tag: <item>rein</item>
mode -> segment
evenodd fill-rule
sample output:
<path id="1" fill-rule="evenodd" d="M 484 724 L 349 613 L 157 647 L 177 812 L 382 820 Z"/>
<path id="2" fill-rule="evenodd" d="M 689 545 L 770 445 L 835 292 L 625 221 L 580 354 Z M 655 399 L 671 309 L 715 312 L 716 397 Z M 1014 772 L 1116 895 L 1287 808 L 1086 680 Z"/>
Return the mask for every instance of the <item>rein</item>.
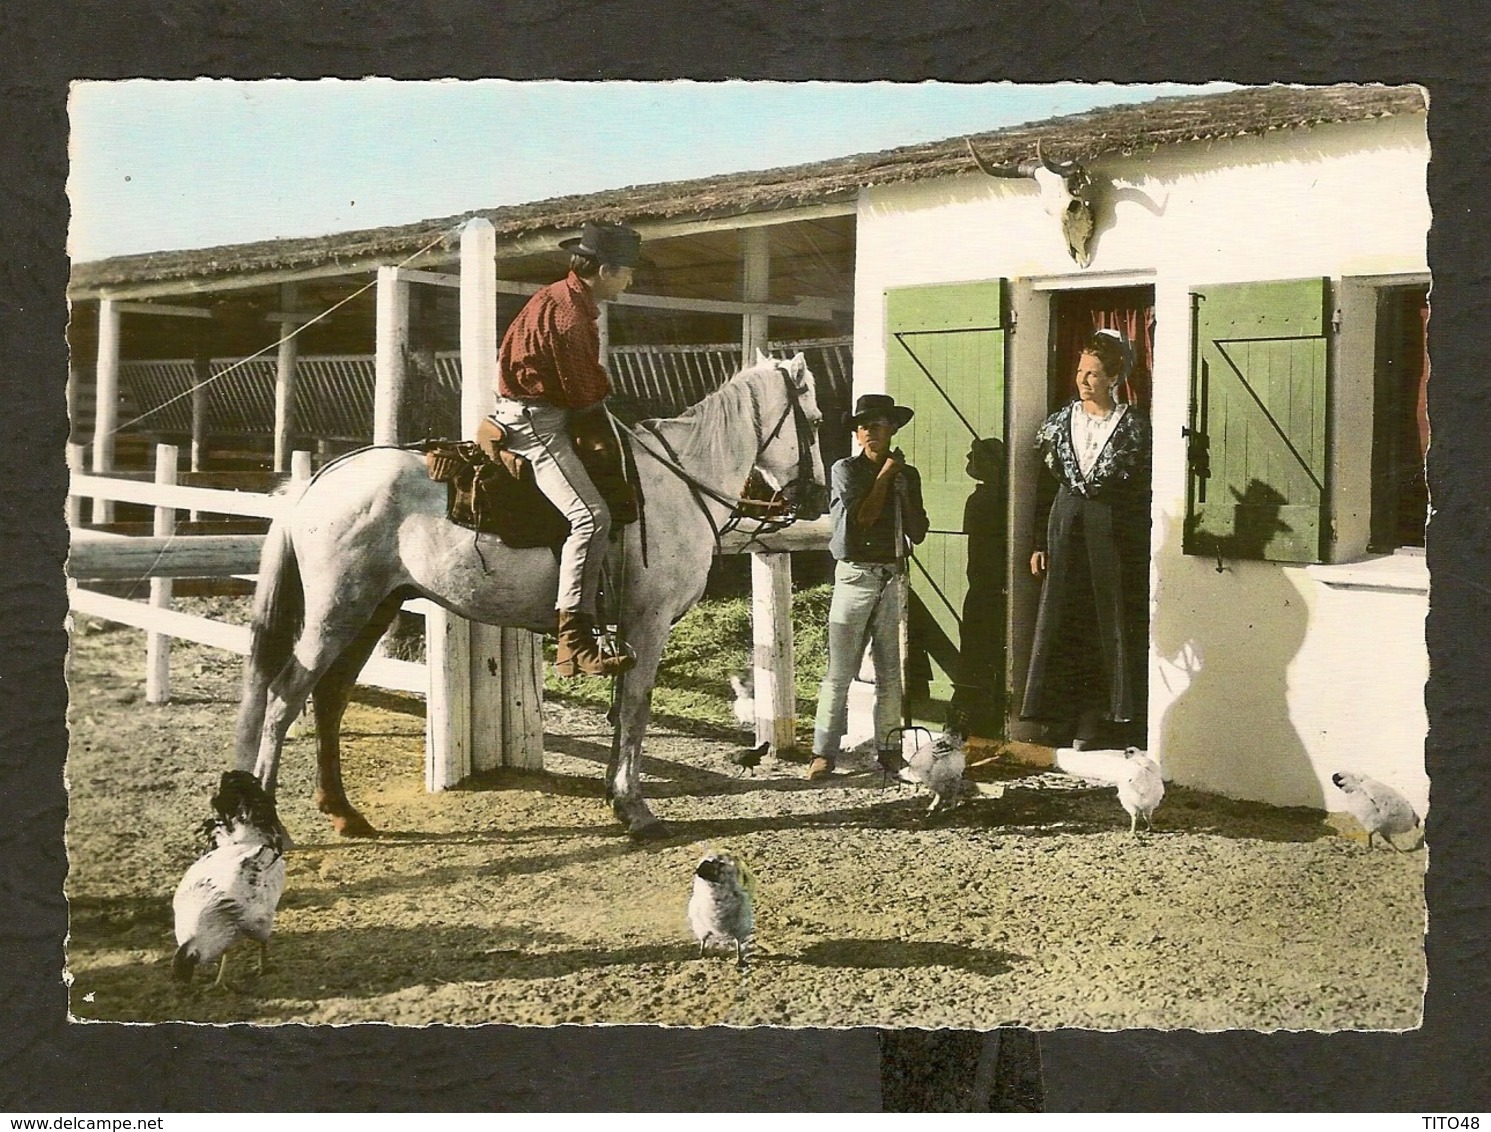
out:
<path id="1" fill-rule="evenodd" d="M 773 519 L 747 514 L 746 507 L 777 507 L 776 500 L 752 500 L 743 496 L 733 499 L 704 483 L 680 465 L 678 454 L 659 430 L 650 427 L 646 430 L 668 451 L 666 458 L 645 442 L 637 430 L 617 422 L 618 427 L 627 429 L 634 441 L 664 466 L 684 481 L 710 526 L 718 555 L 723 536 L 738 528 L 741 522 L 751 520 L 761 525 L 758 535 L 778 531 L 796 521 L 795 510 L 783 506 L 783 518 Z M 794 417 L 798 432 L 799 454 L 798 476 L 783 487 L 782 491 L 811 476 L 811 434 L 795 383 L 786 367 L 778 361 L 775 366 L 787 389 L 788 401 L 774 427 L 759 443 L 752 460 L 752 470 L 764 451 L 779 435 L 789 415 Z M 728 509 L 728 517 L 723 525 L 717 524 L 704 499 L 704 495 Z M 752 396 L 753 414 L 757 403 Z"/>

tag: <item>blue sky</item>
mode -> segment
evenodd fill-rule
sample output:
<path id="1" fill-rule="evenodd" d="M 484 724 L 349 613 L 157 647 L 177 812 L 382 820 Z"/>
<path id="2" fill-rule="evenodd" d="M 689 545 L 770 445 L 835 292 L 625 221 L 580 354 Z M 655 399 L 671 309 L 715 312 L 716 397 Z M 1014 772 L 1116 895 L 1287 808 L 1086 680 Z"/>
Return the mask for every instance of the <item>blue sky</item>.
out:
<path id="1" fill-rule="evenodd" d="M 76 259 L 289 237 L 404 223 L 559 195 L 810 161 L 942 138 L 1108 105 L 1222 87 L 919 83 L 479 82 L 138 80 L 74 84 L 70 100 L 70 254 Z"/>

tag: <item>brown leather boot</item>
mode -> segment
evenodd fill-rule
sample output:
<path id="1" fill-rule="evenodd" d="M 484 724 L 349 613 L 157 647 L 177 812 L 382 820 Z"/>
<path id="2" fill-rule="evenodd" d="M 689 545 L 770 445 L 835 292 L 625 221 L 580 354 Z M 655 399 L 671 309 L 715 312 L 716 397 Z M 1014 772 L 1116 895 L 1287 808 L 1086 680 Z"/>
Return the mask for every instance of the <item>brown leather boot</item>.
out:
<path id="1" fill-rule="evenodd" d="M 601 653 L 589 618 L 576 611 L 560 611 L 558 615 L 558 641 L 555 665 L 556 674 L 562 677 L 573 677 L 579 675 L 613 677 L 631 668 L 634 662 L 632 657 L 624 655 L 609 656 Z"/>

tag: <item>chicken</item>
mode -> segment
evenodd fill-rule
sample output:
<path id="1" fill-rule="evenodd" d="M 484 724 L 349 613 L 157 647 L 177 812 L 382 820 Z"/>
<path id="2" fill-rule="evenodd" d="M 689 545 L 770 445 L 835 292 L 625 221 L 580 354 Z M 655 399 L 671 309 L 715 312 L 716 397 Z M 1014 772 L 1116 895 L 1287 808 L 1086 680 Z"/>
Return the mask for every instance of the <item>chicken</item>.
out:
<path id="1" fill-rule="evenodd" d="M 251 938 L 259 942 L 259 971 L 262 975 L 275 913 L 284 888 L 286 872 L 283 836 L 274 805 L 253 774 L 242 771 L 230 771 L 223 774 L 218 791 L 210 800 L 216 815 L 202 826 L 211 843 L 209 850 L 187 870 L 173 897 L 175 935 L 178 945 L 172 961 L 172 978 L 189 984 L 198 965 L 221 959 L 215 986 L 223 985 L 229 948 L 242 939 Z"/>
<path id="2" fill-rule="evenodd" d="M 730 854 L 710 852 L 701 859 L 693 875 L 692 892 L 687 908 L 689 924 L 699 944 L 699 957 L 703 957 L 707 947 L 734 944 L 737 964 L 743 971 L 747 966 L 750 952 L 754 944 L 754 907 L 756 880 L 745 861 Z"/>
<path id="3" fill-rule="evenodd" d="M 1152 830 L 1152 815 L 1164 796 L 1164 784 L 1159 765 L 1139 748 L 1130 746 L 1125 750 L 1124 756 L 1128 763 L 1125 774 L 1117 781 L 1118 799 L 1131 818 L 1130 834 L 1137 837 L 1137 822 L 1142 816 L 1148 830 Z"/>
<path id="4" fill-rule="evenodd" d="M 756 706 L 752 687 L 746 683 L 742 676 L 732 673 L 729 679 L 735 698 L 732 704 L 732 713 L 742 728 L 754 731 L 756 724 Z"/>
<path id="5" fill-rule="evenodd" d="M 1373 835 L 1378 835 L 1394 849 L 1402 852 L 1391 838 L 1419 827 L 1420 819 L 1410 803 L 1394 789 L 1367 776 L 1349 772 L 1335 772 L 1330 779 L 1345 796 L 1347 809 L 1368 833 L 1367 848 L 1372 848 Z"/>
<path id="6" fill-rule="evenodd" d="M 965 766 L 964 737 L 954 732 L 946 732 L 929 739 L 918 746 L 906 764 L 896 773 L 903 781 L 924 785 L 932 792 L 933 798 L 925 816 L 930 816 L 941 807 L 951 808 L 956 805 L 962 792 L 962 777 Z"/>
<path id="7" fill-rule="evenodd" d="M 752 748 L 743 748 L 731 754 L 730 761 L 747 774 L 753 774 L 753 769 L 760 764 L 763 758 L 770 750 L 770 741 L 765 741 Z"/>

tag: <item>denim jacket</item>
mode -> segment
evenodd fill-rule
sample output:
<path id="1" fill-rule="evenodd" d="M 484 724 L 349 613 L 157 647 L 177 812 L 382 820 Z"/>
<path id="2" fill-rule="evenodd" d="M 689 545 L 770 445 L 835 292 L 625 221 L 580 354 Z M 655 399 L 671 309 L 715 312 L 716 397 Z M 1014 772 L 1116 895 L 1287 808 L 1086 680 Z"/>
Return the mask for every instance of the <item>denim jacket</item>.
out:
<path id="1" fill-rule="evenodd" d="M 852 518 L 875 481 L 879 469 L 861 454 L 836 461 L 831 472 L 831 507 L 832 529 L 830 549 L 835 559 L 841 561 L 893 561 L 906 555 L 904 544 L 899 555 L 895 546 L 896 498 L 900 501 L 902 535 L 913 544 L 920 544 L 925 538 L 930 524 L 923 503 L 919 473 L 909 464 L 903 465 L 893 491 L 875 524 L 864 528 Z"/>

